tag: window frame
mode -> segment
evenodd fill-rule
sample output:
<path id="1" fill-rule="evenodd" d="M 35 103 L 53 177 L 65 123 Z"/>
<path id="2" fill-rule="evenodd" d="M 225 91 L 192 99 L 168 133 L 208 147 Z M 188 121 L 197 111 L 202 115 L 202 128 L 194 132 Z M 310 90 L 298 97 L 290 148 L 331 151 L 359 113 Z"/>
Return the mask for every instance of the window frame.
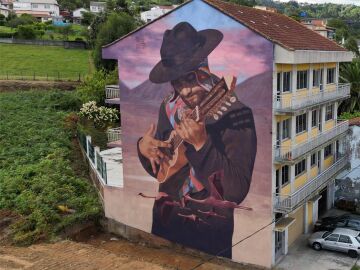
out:
<path id="1" fill-rule="evenodd" d="M 325 159 L 333 155 L 333 149 L 332 144 L 330 144 L 324 147 L 324 159 Z"/>
<path id="2" fill-rule="evenodd" d="M 282 72 L 277 72 L 277 92 L 280 93 L 290 93 L 292 88 L 292 71 L 280 71 Z"/>
<path id="3" fill-rule="evenodd" d="M 297 72 L 297 90 L 306 89 L 310 88 L 309 87 L 309 70 L 300 70 L 298 71 Z"/>
<path id="4" fill-rule="evenodd" d="M 329 104 L 331 105 L 326 105 L 325 112 L 325 121 L 329 121 L 334 119 L 334 104 Z"/>
<path id="5" fill-rule="evenodd" d="M 328 68 L 327 71 L 327 84 L 331 84 L 335 83 L 335 80 L 336 68 Z"/>
<path id="6" fill-rule="evenodd" d="M 296 134 L 299 134 L 307 131 L 307 113 L 303 113 L 305 114 L 297 115 L 296 118 L 296 126 L 295 131 L 296 129 Z"/>
<path id="7" fill-rule="evenodd" d="M 297 177 L 305 173 L 306 171 L 306 159 L 304 159 L 299 162 L 295 164 L 295 177 Z"/>
<path id="8" fill-rule="evenodd" d="M 290 119 L 285 119 L 287 120 L 283 120 L 281 124 L 282 135 L 281 138 L 282 141 L 286 140 L 290 138 Z M 287 128 L 284 128 L 285 127 Z"/>
<path id="9" fill-rule="evenodd" d="M 311 153 L 310 162 L 310 166 L 312 167 L 317 166 L 317 152 L 316 152 L 312 154 Z"/>
<path id="10" fill-rule="evenodd" d="M 311 125 L 312 129 L 314 127 L 318 127 L 319 122 L 318 117 L 319 119 L 318 114 L 319 111 L 316 108 L 315 110 L 312 110 L 311 115 L 312 116 L 311 119 Z"/>
<path id="11" fill-rule="evenodd" d="M 281 187 L 282 187 L 286 185 L 290 182 L 290 169 L 289 165 L 285 165 L 281 167 Z M 285 177 L 286 175 L 286 179 Z"/>

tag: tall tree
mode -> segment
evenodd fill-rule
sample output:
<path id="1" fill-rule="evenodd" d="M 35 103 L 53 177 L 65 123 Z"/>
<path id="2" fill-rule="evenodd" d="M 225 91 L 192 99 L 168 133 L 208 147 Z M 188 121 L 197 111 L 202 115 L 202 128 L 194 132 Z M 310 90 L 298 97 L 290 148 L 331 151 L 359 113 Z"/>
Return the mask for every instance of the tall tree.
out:
<path id="1" fill-rule="evenodd" d="M 340 112 L 351 112 L 360 111 L 360 61 L 359 59 L 355 59 L 352 63 L 348 63 L 341 66 L 340 75 L 340 80 L 343 82 L 347 83 L 351 83 L 351 96 L 350 98 L 343 101 L 340 105 Z"/>
<path id="2" fill-rule="evenodd" d="M 94 52 L 93 51 L 94 58 L 94 62 L 97 69 L 101 69 L 103 68 L 107 70 L 113 70 L 116 66 L 115 61 L 105 60 L 102 59 L 102 46 L 108 44 L 125 35 L 134 29 L 136 25 L 134 18 L 128 14 L 123 12 L 117 13 L 114 12 L 109 15 L 104 23 L 100 25 L 100 28 L 96 38 Z"/>

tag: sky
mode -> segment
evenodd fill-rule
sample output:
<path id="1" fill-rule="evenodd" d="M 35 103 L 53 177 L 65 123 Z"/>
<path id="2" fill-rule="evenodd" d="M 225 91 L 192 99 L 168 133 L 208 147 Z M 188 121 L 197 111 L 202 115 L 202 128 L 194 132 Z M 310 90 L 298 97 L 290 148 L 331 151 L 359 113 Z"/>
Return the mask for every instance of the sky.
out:
<path id="1" fill-rule="evenodd" d="M 304 2 L 308 3 L 317 4 L 327 3 L 342 4 L 353 4 L 359 6 L 360 6 L 360 0 L 294 0 L 300 3 L 304 3 Z M 277 1 L 284 2 L 289 2 L 289 0 L 279 0 Z"/>

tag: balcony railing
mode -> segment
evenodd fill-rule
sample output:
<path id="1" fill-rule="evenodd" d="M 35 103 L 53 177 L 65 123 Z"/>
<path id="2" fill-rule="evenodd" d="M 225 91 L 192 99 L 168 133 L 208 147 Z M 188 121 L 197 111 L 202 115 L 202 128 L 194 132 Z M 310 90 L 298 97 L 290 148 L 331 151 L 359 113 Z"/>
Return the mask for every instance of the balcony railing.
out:
<path id="1" fill-rule="evenodd" d="M 283 94 L 274 96 L 274 109 L 279 112 L 293 112 L 298 110 L 304 108 L 316 105 L 322 103 L 337 99 L 344 98 L 350 95 L 350 83 L 342 84 L 338 83 L 335 90 L 331 91 L 326 90 L 315 93 L 309 91 L 305 94 L 301 93 L 296 93 L 291 96 L 290 92 L 288 96 Z"/>
<path id="2" fill-rule="evenodd" d="M 121 140 L 121 127 L 117 128 L 108 129 L 107 132 L 108 142 L 110 143 L 112 142 Z"/>
<path id="3" fill-rule="evenodd" d="M 289 161 L 294 160 L 299 157 L 319 146 L 327 142 L 333 138 L 347 131 L 349 127 L 349 123 L 346 119 L 346 121 L 338 121 L 334 127 L 330 129 L 320 133 L 315 137 L 310 137 L 304 142 L 290 146 L 275 146 L 275 159 L 278 161 Z"/>
<path id="4" fill-rule="evenodd" d="M 119 86 L 117 85 L 108 85 L 105 87 L 106 95 L 106 99 L 115 99 L 120 98 L 120 93 Z"/>
<path id="5" fill-rule="evenodd" d="M 347 164 L 349 160 L 348 156 L 344 156 L 339 159 L 330 167 L 308 182 L 302 187 L 293 193 L 294 194 L 288 195 L 274 194 L 274 207 L 275 211 L 284 212 L 293 211 L 291 210 L 295 209 L 303 203 L 308 199 L 312 197 L 316 192 L 337 175 L 340 171 Z"/>

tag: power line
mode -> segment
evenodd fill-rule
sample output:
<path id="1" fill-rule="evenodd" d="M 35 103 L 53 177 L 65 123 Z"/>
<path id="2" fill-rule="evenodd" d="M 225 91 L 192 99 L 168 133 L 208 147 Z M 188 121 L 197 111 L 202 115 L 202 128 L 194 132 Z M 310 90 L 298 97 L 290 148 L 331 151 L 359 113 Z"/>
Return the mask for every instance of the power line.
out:
<path id="1" fill-rule="evenodd" d="M 194 270 L 206 263 L 209 262 L 219 256 L 226 251 L 233 248 L 234 247 L 239 244 L 255 235 L 269 226 L 278 221 L 284 218 L 284 217 L 279 218 L 281 219 L 274 219 L 269 223 L 260 228 L 247 236 L 243 238 L 231 246 L 222 250 L 208 259 L 200 263 L 194 267 L 189 270 Z M 346 174 L 343 177 L 347 176 L 349 174 L 355 170 L 360 167 L 360 163 L 359 165 L 352 169 Z M 284 213 L 286 215 L 290 214 L 296 210 L 298 209 L 294 209 L 294 210 Z M 356 260 L 355 265 L 357 264 L 357 261 Z"/>

